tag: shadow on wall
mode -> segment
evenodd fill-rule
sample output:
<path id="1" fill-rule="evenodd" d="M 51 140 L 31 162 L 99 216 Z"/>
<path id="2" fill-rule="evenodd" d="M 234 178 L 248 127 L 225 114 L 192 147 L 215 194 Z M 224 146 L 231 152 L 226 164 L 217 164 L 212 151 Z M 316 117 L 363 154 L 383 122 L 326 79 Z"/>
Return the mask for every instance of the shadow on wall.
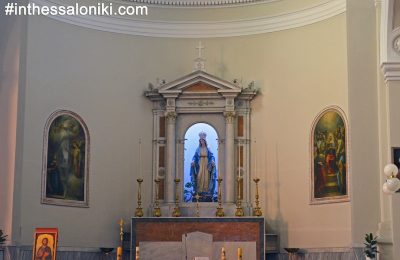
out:
<path id="1" fill-rule="evenodd" d="M 284 248 L 288 246 L 288 225 L 285 221 L 282 214 L 281 210 L 280 199 L 280 185 L 281 187 L 280 178 L 279 159 L 278 148 L 277 144 L 275 149 L 276 161 L 276 166 L 275 177 L 276 181 L 272 184 L 275 188 L 276 193 L 274 197 L 276 198 L 275 201 L 277 212 L 274 218 L 269 218 L 271 219 L 266 218 L 266 233 L 278 234 L 277 249 L 278 252 L 282 252 L 281 248 Z M 274 259 L 276 258 L 271 258 L 272 254 L 268 259 Z M 268 248 L 268 244 L 266 247 Z"/>

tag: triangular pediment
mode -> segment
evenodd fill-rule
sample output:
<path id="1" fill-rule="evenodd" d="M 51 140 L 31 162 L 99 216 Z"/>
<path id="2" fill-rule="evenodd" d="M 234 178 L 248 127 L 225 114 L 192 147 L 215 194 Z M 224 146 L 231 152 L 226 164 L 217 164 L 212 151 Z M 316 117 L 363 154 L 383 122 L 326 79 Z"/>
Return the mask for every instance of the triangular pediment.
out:
<path id="1" fill-rule="evenodd" d="M 218 89 L 214 87 L 201 81 L 196 83 L 195 83 L 192 85 L 187 87 L 182 91 L 185 92 L 192 92 L 196 93 L 201 92 L 216 92 L 217 90 Z"/>
<path id="2" fill-rule="evenodd" d="M 227 81 L 223 79 L 219 78 L 215 76 L 199 70 L 184 76 L 180 78 L 166 84 L 160 87 L 158 91 L 161 94 L 180 94 L 185 92 L 190 93 L 233 93 L 237 94 L 241 92 L 241 88 L 233 83 Z"/>

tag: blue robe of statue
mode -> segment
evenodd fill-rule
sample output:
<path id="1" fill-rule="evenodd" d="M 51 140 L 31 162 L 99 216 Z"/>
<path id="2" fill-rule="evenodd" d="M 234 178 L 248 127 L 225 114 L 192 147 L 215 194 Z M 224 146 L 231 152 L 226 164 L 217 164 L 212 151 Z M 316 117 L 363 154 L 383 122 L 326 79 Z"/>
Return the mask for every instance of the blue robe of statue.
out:
<path id="1" fill-rule="evenodd" d="M 206 195 L 212 198 L 215 192 L 216 180 L 217 177 L 216 174 L 215 159 L 212 152 L 207 148 L 206 147 L 207 153 L 207 157 L 208 161 L 207 166 L 208 173 L 209 183 L 208 191 Z M 194 184 L 193 190 L 195 195 L 198 191 L 198 187 L 197 178 L 199 173 L 200 167 L 199 163 L 200 161 L 201 151 L 201 147 L 199 146 L 196 150 L 196 151 L 192 159 L 193 163 L 194 161 L 194 166 L 191 166 L 190 174 L 192 183 Z M 214 162 L 214 166 L 213 167 L 212 162 Z M 202 196 L 205 194 L 198 194 Z"/>

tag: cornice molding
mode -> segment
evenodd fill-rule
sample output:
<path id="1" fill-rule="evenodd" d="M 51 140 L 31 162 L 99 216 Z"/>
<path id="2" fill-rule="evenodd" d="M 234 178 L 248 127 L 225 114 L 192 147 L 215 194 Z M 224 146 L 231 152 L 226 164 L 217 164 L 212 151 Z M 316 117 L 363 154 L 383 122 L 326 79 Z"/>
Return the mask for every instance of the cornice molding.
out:
<path id="1" fill-rule="evenodd" d="M 346 0 L 333 0 L 315 6 L 289 13 L 272 16 L 262 17 L 250 19 L 215 21 L 171 21 L 153 20 L 137 19 L 115 16 L 56 16 L 48 15 L 50 18 L 71 24 L 84 27 L 103 31 L 143 36 L 158 37 L 185 38 L 204 38 L 227 37 L 253 35 L 278 31 L 295 28 L 315 23 L 346 12 Z M 32 3 L 41 6 L 57 5 L 54 0 L 31 0 Z"/>
<path id="2" fill-rule="evenodd" d="M 385 82 L 394 81 L 400 81 L 400 63 L 398 62 L 386 62 L 381 64 L 381 66 Z"/>
<path id="3" fill-rule="evenodd" d="M 122 0 L 125 2 L 131 2 L 137 4 L 143 4 L 156 6 L 163 7 L 163 6 L 168 7 L 189 7 L 194 8 L 211 7 L 215 8 L 216 7 L 223 7 L 236 6 L 247 5 L 260 4 L 278 1 L 282 0 L 187 0 L 183 1 L 177 0 Z"/>

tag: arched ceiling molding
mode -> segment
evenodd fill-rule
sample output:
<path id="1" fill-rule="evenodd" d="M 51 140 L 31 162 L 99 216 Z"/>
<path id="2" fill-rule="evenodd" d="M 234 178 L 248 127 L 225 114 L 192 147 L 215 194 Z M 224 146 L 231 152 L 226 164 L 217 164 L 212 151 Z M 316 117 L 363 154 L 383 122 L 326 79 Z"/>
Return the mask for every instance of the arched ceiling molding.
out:
<path id="1" fill-rule="evenodd" d="M 282 1 L 280 0 L 123 0 L 126 1 L 131 2 L 135 4 L 144 4 L 156 6 L 161 7 L 189 7 L 194 8 L 211 7 L 215 8 L 216 7 L 223 7 L 248 5 L 257 4 L 270 3 L 268 2 Z"/>
<path id="2" fill-rule="evenodd" d="M 71 24 L 84 27 L 103 31 L 135 35 L 157 37 L 186 38 L 203 38 L 226 37 L 252 35 L 279 31 L 304 26 L 324 20 L 343 13 L 346 11 L 346 0 L 333 0 L 315 6 L 289 13 L 272 16 L 262 17 L 250 19 L 215 21 L 173 21 L 151 20 L 137 19 L 115 16 L 58 16 L 48 15 L 50 18 Z M 56 1 L 44 0 L 31 0 L 32 3 L 41 6 L 47 6 L 56 5 Z"/>

